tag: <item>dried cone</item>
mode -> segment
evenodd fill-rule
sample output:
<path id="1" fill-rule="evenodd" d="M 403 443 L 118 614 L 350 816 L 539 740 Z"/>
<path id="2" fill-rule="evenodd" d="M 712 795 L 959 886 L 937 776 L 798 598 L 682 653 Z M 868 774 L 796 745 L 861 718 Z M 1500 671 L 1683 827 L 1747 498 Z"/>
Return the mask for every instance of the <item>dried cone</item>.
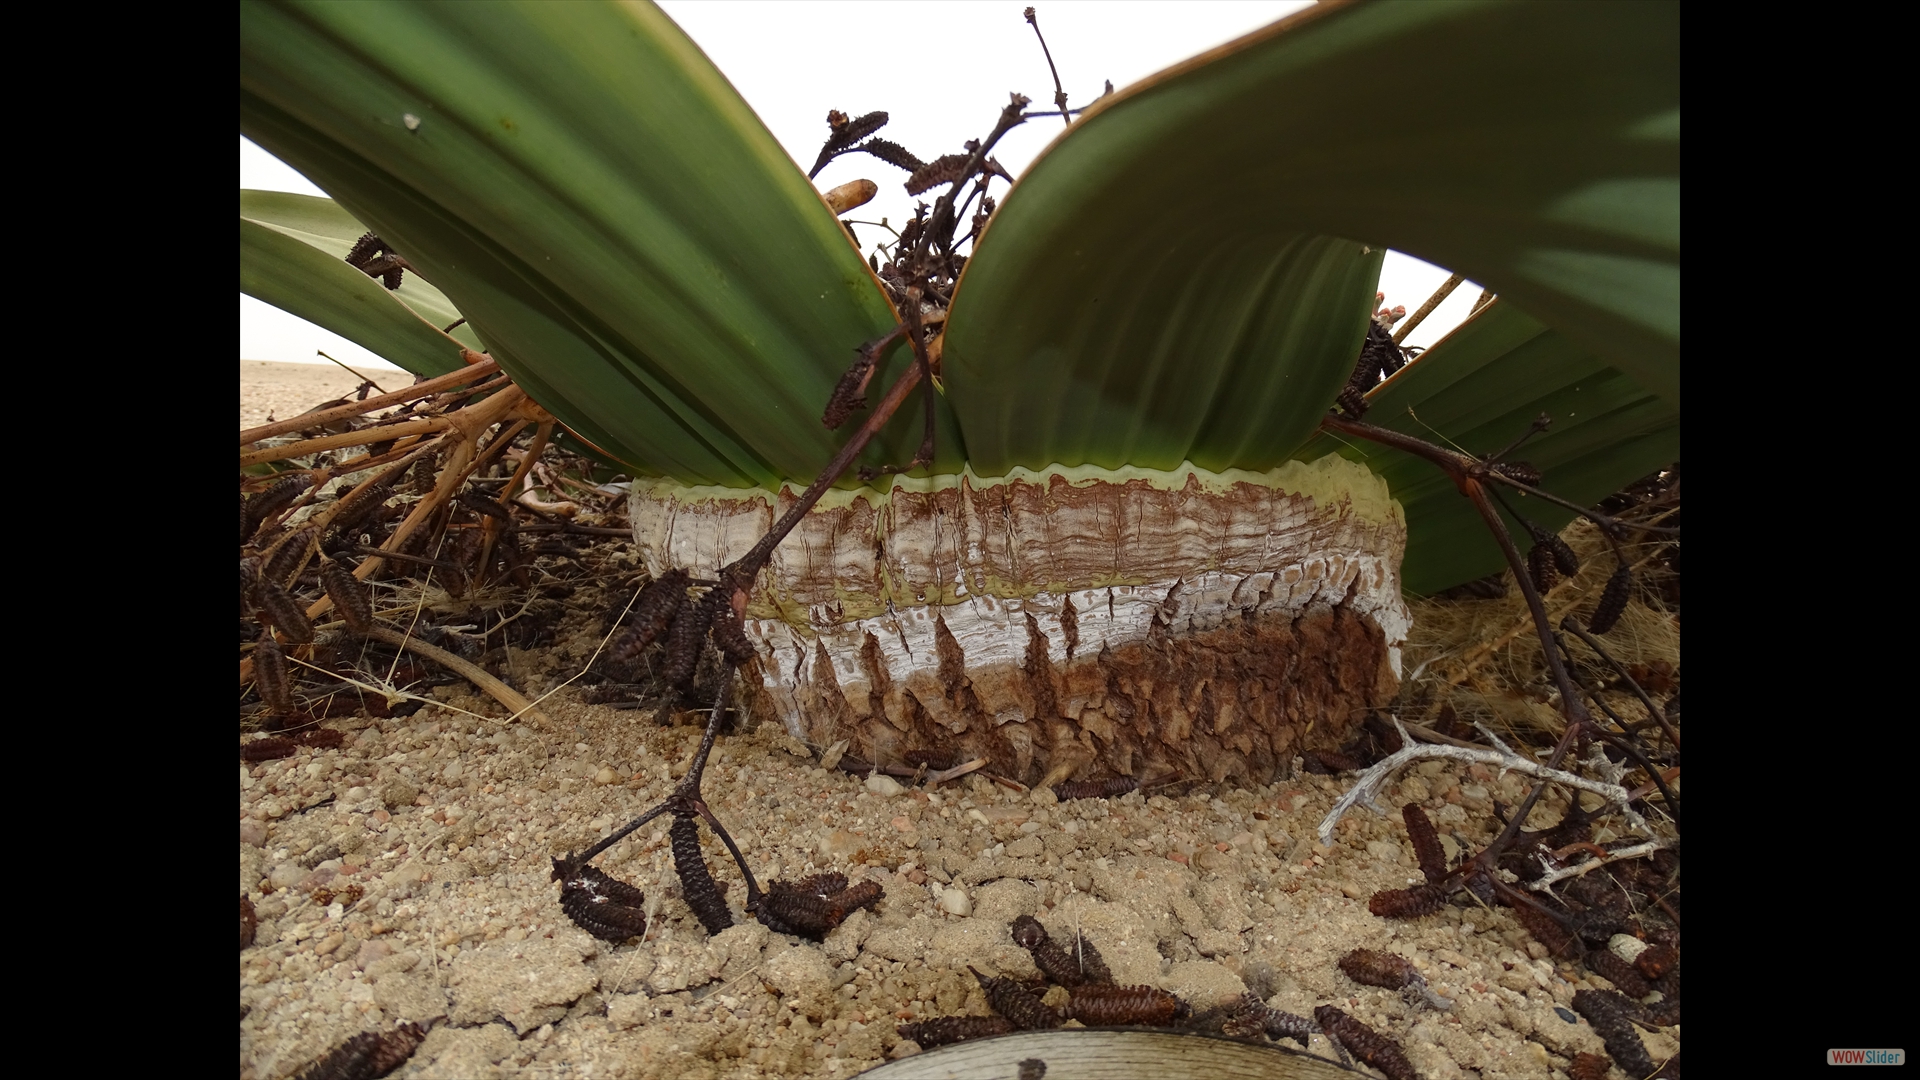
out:
<path id="1" fill-rule="evenodd" d="M 930 1049 L 971 1039 L 1006 1034 L 1015 1030 L 1013 1024 L 1003 1017 L 995 1016 L 983 1017 L 951 1016 L 898 1025 L 897 1030 L 900 1037 L 916 1043 L 923 1049 Z"/>
<path id="2" fill-rule="evenodd" d="M 1558 580 L 1558 574 L 1553 553 L 1549 547 L 1543 544 L 1536 543 L 1529 551 L 1527 558 L 1529 576 L 1537 591 L 1544 595 L 1552 589 Z"/>
<path id="3" fill-rule="evenodd" d="M 1631 569 L 1622 562 L 1611 575 L 1590 620 L 1589 629 L 1593 634 L 1606 634 L 1613 628 L 1624 613 L 1631 596 L 1633 581 Z"/>
<path id="4" fill-rule="evenodd" d="M 1398 1045 L 1390 1039 L 1333 1006 L 1323 1005 L 1315 1009 L 1314 1018 L 1329 1037 L 1337 1041 L 1357 1058 L 1378 1070 L 1392 1080 L 1418 1080 L 1418 1076 Z"/>
<path id="5" fill-rule="evenodd" d="M 292 699 L 288 665 L 284 652 L 269 633 L 259 639 L 253 654 L 255 684 L 261 698 L 276 714 L 292 711 Z"/>
<path id="6" fill-rule="evenodd" d="M 711 936 L 734 925 L 731 914 L 707 866 L 700 848 L 696 824 L 693 816 L 677 816 L 669 831 L 676 871 L 681 881 L 684 899 Z"/>
<path id="7" fill-rule="evenodd" d="M 1015 981 L 1001 977 L 988 977 L 969 966 L 986 995 L 989 1003 L 997 1014 L 1004 1017 L 1020 1030 L 1040 1030 L 1058 1027 L 1063 1022 L 1061 1017 Z"/>
<path id="8" fill-rule="evenodd" d="M 340 562 L 329 559 L 323 562 L 320 571 L 321 580 L 337 612 L 354 632 L 364 634 L 372 630 L 373 620 L 371 600 L 365 585 L 353 576 L 351 569 Z"/>
<path id="9" fill-rule="evenodd" d="M 616 944 L 645 934 L 647 925 L 644 912 L 645 898 L 642 891 L 591 866 L 584 866 L 569 873 L 562 862 L 554 860 L 554 874 L 563 878 L 561 906 L 571 921 L 596 937 Z"/>

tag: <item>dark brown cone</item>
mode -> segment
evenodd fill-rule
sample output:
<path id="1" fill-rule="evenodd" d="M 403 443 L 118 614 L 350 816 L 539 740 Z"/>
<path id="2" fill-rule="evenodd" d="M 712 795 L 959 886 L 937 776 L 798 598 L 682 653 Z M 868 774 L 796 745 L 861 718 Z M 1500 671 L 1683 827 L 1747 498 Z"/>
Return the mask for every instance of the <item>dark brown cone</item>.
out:
<path id="1" fill-rule="evenodd" d="M 1058 800 L 1118 797 L 1138 789 L 1139 781 L 1136 777 L 1111 777 L 1107 779 L 1067 782 L 1055 785 L 1052 790 Z"/>
<path id="2" fill-rule="evenodd" d="M 1015 981 L 1000 977 L 986 977 L 970 966 L 968 970 L 974 974 L 994 1011 L 1008 1020 L 1019 1030 L 1040 1030 L 1058 1027 L 1062 1022 L 1061 1017 Z"/>
<path id="3" fill-rule="evenodd" d="M 261 522 L 283 510 L 310 486 L 310 479 L 305 473 L 284 478 L 246 499 L 243 504 L 241 539 L 243 543 L 257 528 Z"/>
<path id="4" fill-rule="evenodd" d="M 1445 892 L 1431 885 L 1419 885 L 1407 889 L 1378 891 L 1371 896 L 1368 904 L 1370 912 L 1378 916 L 1390 918 L 1413 918 L 1435 913 L 1445 906 Z"/>
<path id="5" fill-rule="evenodd" d="M 1606 948 L 1591 950 L 1586 957 L 1586 963 L 1591 971 L 1612 983 L 1616 988 L 1630 998 L 1639 999 L 1646 997 L 1652 992 L 1652 988 L 1642 974 L 1636 968 Z"/>
<path id="6" fill-rule="evenodd" d="M 1627 1015 L 1631 1004 L 1615 993 L 1592 990 L 1580 990 L 1575 993 L 1572 1004 L 1573 1010 L 1584 1017 L 1603 1040 L 1609 1055 L 1622 1070 L 1635 1077 L 1650 1077 L 1656 1068 Z"/>
<path id="7" fill-rule="evenodd" d="M 913 173 L 906 184 L 907 194 L 918 195 L 936 186 L 949 183 L 961 178 L 964 168 L 971 158 L 970 154 L 947 154 L 927 163 Z"/>
<path id="8" fill-rule="evenodd" d="M 313 626 L 292 596 L 276 580 L 264 579 L 258 583 L 255 592 L 256 605 L 272 624 L 292 641 L 303 643 L 312 642 L 314 635 Z"/>
<path id="9" fill-rule="evenodd" d="M 320 571 L 321 580 L 338 613 L 351 629 L 358 633 L 367 633 L 373 626 L 371 601 L 365 585 L 354 577 L 349 567 L 340 562 L 330 559 L 323 561 Z"/>
<path id="10" fill-rule="evenodd" d="M 1029 951 L 1037 967 L 1050 979 L 1061 986 L 1072 987 L 1095 981 L 1071 952 L 1054 943 L 1038 920 L 1029 915 L 1021 915 L 1010 926 L 1014 941 Z"/>
<path id="11" fill-rule="evenodd" d="M 262 580 L 285 586 L 309 552 L 315 535 L 315 529 L 309 528 L 298 531 L 279 545 L 267 559 L 262 568 L 261 575 Z"/>
<path id="12" fill-rule="evenodd" d="M 1074 989 L 1067 1007 L 1068 1016 L 1089 1026 L 1164 1025 L 1183 1013 L 1184 1005 L 1175 995 L 1153 987 L 1141 986 L 1084 985 Z"/>
<path id="13" fill-rule="evenodd" d="M 1355 982 L 1390 989 L 1402 989 L 1419 977 L 1412 964 L 1404 958 L 1394 954 L 1376 950 L 1354 949 L 1340 958 L 1337 965 Z"/>
<path id="14" fill-rule="evenodd" d="M 564 876 L 560 905 L 571 921 L 596 937 L 616 944 L 645 934 L 647 925 L 644 913 L 645 896 L 642 891 L 591 866 L 585 866 Z M 565 867 L 555 859 L 555 873 L 564 873 Z"/>
<path id="15" fill-rule="evenodd" d="M 282 737 L 269 737 L 242 744 L 240 751 L 241 760 L 251 762 L 274 760 L 290 756 L 296 752 L 299 744 L 290 739 Z"/>
<path id="16" fill-rule="evenodd" d="M 249 898 L 243 895 L 240 899 L 240 949 L 244 950 L 253 944 L 256 936 L 257 928 L 257 915 Z"/>
<path id="17" fill-rule="evenodd" d="M 262 634 L 253 653 L 255 684 L 261 698 L 276 713 L 290 712 L 293 707 L 288 665 L 284 652 L 270 634 Z"/>
<path id="18" fill-rule="evenodd" d="M 1429 883 L 1435 883 L 1446 877 L 1447 869 L 1444 851 L 1437 832 L 1430 819 L 1418 804 L 1410 802 L 1403 807 L 1403 820 L 1407 827 L 1410 841 L 1414 849 L 1418 864 Z"/>
<path id="19" fill-rule="evenodd" d="M 1333 1006 L 1323 1005 L 1315 1009 L 1314 1018 L 1327 1036 L 1337 1041 L 1357 1058 L 1381 1072 L 1391 1080 L 1418 1080 L 1418 1076 L 1398 1045 L 1390 1039 Z"/>
<path id="20" fill-rule="evenodd" d="M 1624 613 L 1632 594 L 1633 578 L 1631 569 L 1623 562 L 1611 575 L 1591 616 L 1589 630 L 1593 633 L 1602 635 L 1610 632 Z"/>
<path id="21" fill-rule="evenodd" d="M 685 900 L 711 936 L 733 925 L 731 914 L 706 864 L 700 848 L 696 823 L 693 816 L 677 816 L 669 831 L 670 844 Z"/>
<path id="22" fill-rule="evenodd" d="M 1527 557 L 1529 576 L 1538 591 L 1543 595 L 1552 589 L 1557 582 L 1558 575 L 1551 549 L 1544 544 L 1536 543 L 1530 549 Z"/>
<path id="23" fill-rule="evenodd" d="M 913 1041 L 925 1050 L 970 1039 L 1006 1034 L 1015 1030 L 1011 1022 L 1000 1016 L 977 1017 L 951 1016 L 898 1025 L 897 1031 L 901 1038 Z"/>

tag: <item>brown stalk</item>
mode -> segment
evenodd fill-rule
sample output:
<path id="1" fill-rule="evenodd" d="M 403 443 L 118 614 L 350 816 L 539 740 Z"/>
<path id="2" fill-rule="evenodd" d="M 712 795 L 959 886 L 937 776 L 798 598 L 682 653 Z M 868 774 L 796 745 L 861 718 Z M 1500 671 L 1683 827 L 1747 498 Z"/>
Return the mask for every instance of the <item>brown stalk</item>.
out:
<path id="1" fill-rule="evenodd" d="M 433 661 L 466 679 L 510 711 L 510 718 L 525 716 L 544 726 L 551 726 L 551 722 L 532 702 L 508 685 L 477 666 L 451 653 L 383 626 L 376 626 L 369 630 L 367 636 Z"/>
<path id="2" fill-rule="evenodd" d="M 1446 472 L 1483 518 L 1506 559 L 1532 615 L 1545 659 L 1561 696 L 1561 710 L 1569 724 L 1544 767 L 1554 770 L 1592 721 L 1558 649 L 1544 603 L 1511 536 L 1481 481 L 1491 473 L 1487 463 L 1413 437 L 1330 413 L 1322 420 L 1322 427 L 1399 449 L 1434 463 Z M 1466 866 L 1491 870 L 1498 857 L 1512 842 L 1548 784 L 1537 782 L 1500 835 Z"/>
<path id="3" fill-rule="evenodd" d="M 244 452 L 239 455 L 239 466 L 243 468 L 272 461 L 284 460 L 333 449 L 383 442 L 445 429 L 453 424 L 450 417 L 431 417 L 382 426 L 374 426 L 336 435 L 322 436 L 290 444 Z"/>
<path id="4" fill-rule="evenodd" d="M 1393 341 L 1397 344 L 1403 341 L 1416 326 L 1420 323 L 1450 295 L 1464 279 L 1461 274 L 1455 273 L 1432 294 L 1425 303 L 1411 315 L 1393 335 Z"/>
<path id="5" fill-rule="evenodd" d="M 481 358 L 463 369 L 416 384 L 401 390 L 326 410 L 302 415 L 240 431 L 241 446 L 266 438 L 375 411 L 388 406 L 422 398 L 490 376 L 499 371 L 498 363 L 475 352 L 466 355 Z"/>

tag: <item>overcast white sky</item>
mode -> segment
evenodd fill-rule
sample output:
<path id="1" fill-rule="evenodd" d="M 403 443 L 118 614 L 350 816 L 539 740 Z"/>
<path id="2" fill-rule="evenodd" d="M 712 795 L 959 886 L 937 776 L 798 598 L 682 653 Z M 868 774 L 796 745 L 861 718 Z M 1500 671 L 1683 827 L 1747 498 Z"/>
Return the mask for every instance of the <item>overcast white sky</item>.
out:
<path id="1" fill-rule="evenodd" d="M 960 150 L 963 140 L 985 136 L 1011 90 L 1025 93 L 1037 109 L 1051 108 L 1052 78 L 1020 3 L 997 0 L 877 0 L 867 3 L 742 0 L 665 0 L 660 6 L 711 56 L 803 170 L 811 166 L 826 133 L 829 108 L 855 115 L 885 109 L 892 118 L 883 134 L 925 159 Z M 1307 6 L 1306 0 L 1180 0 L 1052 0 L 1034 6 L 1073 109 L 1101 94 L 1106 79 L 1118 88 Z M 240 328 L 241 359 L 324 363 L 316 349 L 355 365 L 392 366 L 340 337 L 242 294 Z M 822 190 L 863 177 L 880 183 L 881 196 L 848 216 L 860 221 L 886 218 L 896 227 L 913 212 L 901 171 L 864 155 L 849 155 L 829 164 L 815 181 Z M 1390 252 L 1381 279 L 1388 303 L 1415 309 L 1445 280 L 1448 271 Z M 240 187 L 325 194 L 300 175 L 242 137 Z M 1059 118 L 1034 119 L 1003 137 L 994 154 L 1016 177 L 1064 126 Z M 1469 281 L 1408 337 L 1407 345 L 1428 345 L 1464 318 L 1480 290 Z M 939 61 L 900 60 L 884 43 L 941 41 Z M 869 249 L 882 230 L 856 227 Z"/>

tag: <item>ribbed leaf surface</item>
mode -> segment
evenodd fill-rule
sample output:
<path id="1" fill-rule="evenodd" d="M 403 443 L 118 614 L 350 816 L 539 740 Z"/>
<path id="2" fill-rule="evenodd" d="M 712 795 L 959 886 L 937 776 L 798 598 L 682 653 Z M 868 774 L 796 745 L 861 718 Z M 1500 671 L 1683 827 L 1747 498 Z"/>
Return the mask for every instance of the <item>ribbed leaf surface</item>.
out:
<path id="1" fill-rule="evenodd" d="M 1679 408 L 1503 300 L 1495 301 L 1370 394 L 1366 422 L 1480 455 L 1500 450 L 1524 433 L 1537 415 L 1546 412 L 1554 422 L 1512 456 L 1542 469 L 1544 489 L 1581 505 L 1591 505 L 1630 482 L 1680 459 Z M 1409 533 L 1402 581 L 1407 591 L 1425 595 L 1503 569 L 1505 560 L 1478 514 L 1445 474 L 1428 462 L 1380 445 L 1321 435 L 1295 455 L 1308 462 L 1331 452 L 1365 463 L 1384 478 L 1405 511 Z M 1571 511 L 1504 492 L 1522 513 L 1556 531 L 1572 519 Z"/>
<path id="2" fill-rule="evenodd" d="M 1030 168 L 1001 205 L 958 289 L 946 344 L 946 375 L 977 471 L 1053 461 L 1263 467 L 1297 449 L 1341 385 L 1356 351 L 1373 285 L 1360 244 L 1404 250 L 1489 286 L 1677 406 L 1679 338 L 1678 5 L 1431 3 L 1323 5 L 1154 77 L 1096 105 Z"/>
<path id="3" fill-rule="evenodd" d="M 321 185 L 351 215 L 390 242 L 466 315 L 478 338 L 525 389 L 582 436 L 636 469 L 693 482 L 764 484 L 814 475 L 842 437 L 819 424 L 821 408 L 856 346 L 893 325 L 891 308 L 828 209 L 729 84 L 671 22 L 652 6 L 575 4 L 347 5 L 249 2 L 241 6 L 241 131 Z M 904 461 L 918 442 L 918 415 L 900 417 L 869 452 L 869 461 Z M 962 447 L 944 405 L 943 466 L 958 468 Z M 901 370 L 904 353 L 896 348 L 882 380 Z"/>
<path id="4" fill-rule="evenodd" d="M 243 189 L 240 193 L 241 220 L 266 227 L 318 250 L 348 269 L 343 259 L 355 242 L 368 229 L 330 199 L 292 193 Z M 249 261 L 268 257 L 268 248 L 242 245 L 242 289 L 250 278 L 283 281 L 287 287 L 271 296 L 250 295 L 284 309 L 302 303 L 301 282 L 336 277 L 339 268 L 312 263 L 303 253 L 293 253 L 299 266 L 249 268 Z M 445 295 L 417 274 L 405 274 L 399 290 L 383 292 L 435 327 L 445 328 L 464 318 Z M 331 307 L 303 317 L 366 346 L 360 335 L 372 329 L 358 325 L 359 306 L 344 312 Z M 459 365 L 457 345 L 447 361 L 448 345 L 442 338 L 434 346 L 435 374 Z M 459 325 L 449 332 L 460 344 L 479 352 L 485 348 L 469 326 Z M 385 311 L 369 317 L 380 320 L 389 317 Z"/>
<path id="5" fill-rule="evenodd" d="M 435 375 L 460 367 L 460 345 L 392 297 L 383 285 L 341 260 L 285 234 L 243 217 L 240 221 L 240 291 L 339 334 L 415 374 Z"/>

